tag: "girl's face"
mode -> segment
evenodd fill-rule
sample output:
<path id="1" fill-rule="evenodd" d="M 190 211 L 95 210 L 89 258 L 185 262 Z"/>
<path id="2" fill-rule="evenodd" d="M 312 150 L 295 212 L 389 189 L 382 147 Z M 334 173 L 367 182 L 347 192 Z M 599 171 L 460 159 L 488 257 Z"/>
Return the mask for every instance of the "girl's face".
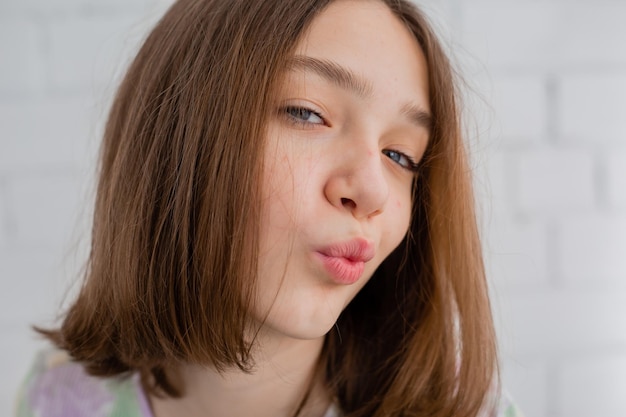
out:
<path id="1" fill-rule="evenodd" d="M 401 242 L 409 227 L 415 169 L 425 150 L 429 135 L 429 111 L 427 69 L 423 53 L 410 32 L 383 4 L 375 1 L 340 0 L 333 3 L 316 18 L 297 46 L 295 55 L 286 71 L 279 96 L 270 121 L 265 152 L 258 288 L 254 315 L 260 322 L 267 315 L 263 329 L 296 339 L 317 339 L 329 331 L 341 312 L 368 280 L 380 264 Z"/>

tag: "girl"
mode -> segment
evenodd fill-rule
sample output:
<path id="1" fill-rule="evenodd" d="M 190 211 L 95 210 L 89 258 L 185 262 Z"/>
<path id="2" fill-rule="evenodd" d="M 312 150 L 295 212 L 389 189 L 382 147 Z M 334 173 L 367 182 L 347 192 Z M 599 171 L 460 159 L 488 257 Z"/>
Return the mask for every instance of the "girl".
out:
<path id="1" fill-rule="evenodd" d="M 472 199 L 469 172 L 460 132 L 458 104 L 450 65 L 422 14 L 405 0 L 178 0 L 153 30 L 131 65 L 114 101 L 103 140 L 90 258 L 83 288 L 58 329 L 40 330 L 61 350 L 41 356 L 27 379 L 19 406 L 18 416 L 309 416 L 438 416 L 517 415 L 498 395 L 496 349 Z"/>

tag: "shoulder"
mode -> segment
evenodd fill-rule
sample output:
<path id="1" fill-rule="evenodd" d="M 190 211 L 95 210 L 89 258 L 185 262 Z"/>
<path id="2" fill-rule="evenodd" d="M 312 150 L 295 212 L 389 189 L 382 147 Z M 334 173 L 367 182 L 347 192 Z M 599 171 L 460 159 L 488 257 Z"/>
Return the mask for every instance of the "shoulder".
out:
<path id="1" fill-rule="evenodd" d="M 71 360 L 65 352 L 57 350 L 51 350 L 39 354 L 36 359 L 21 388 L 17 403 L 17 417 L 119 417 L 123 416 L 134 417 L 149 417 L 144 397 L 136 376 L 125 378 L 101 378 L 88 375 L 82 365 Z"/>

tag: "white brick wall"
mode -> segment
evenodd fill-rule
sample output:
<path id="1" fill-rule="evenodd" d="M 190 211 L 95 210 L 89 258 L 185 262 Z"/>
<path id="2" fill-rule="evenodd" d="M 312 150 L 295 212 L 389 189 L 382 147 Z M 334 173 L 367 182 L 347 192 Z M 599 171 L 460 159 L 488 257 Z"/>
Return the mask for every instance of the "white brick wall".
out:
<path id="1" fill-rule="evenodd" d="M 608 353 L 602 357 L 592 358 L 576 361 L 563 361 L 561 367 L 557 386 L 558 408 L 563 410 L 563 415 L 574 417 L 601 416 L 623 416 L 626 408 L 626 396 L 623 389 L 626 384 L 626 354 Z M 611 381 L 611 384 L 597 384 L 594 382 L 604 380 Z M 594 401 L 588 401 L 590 397 Z"/>
<path id="2" fill-rule="evenodd" d="M 560 92 L 557 115 L 559 126 L 560 140 L 570 142 L 586 142 L 592 145 L 600 143 L 624 144 L 626 136 L 626 76 L 623 72 L 614 72 L 614 70 L 604 70 L 582 75 L 565 75 L 561 78 L 559 86 Z M 619 50 L 626 50 L 626 45 L 622 45 Z M 626 7 L 622 15 L 626 17 Z"/>
<path id="3" fill-rule="evenodd" d="M 558 272 L 570 283 L 583 283 L 587 286 L 616 287 L 621 286 L 626 289 L 626 283 L 624 271 L 626 271 L 626 215 L 603 214 L 591 216 L 566 216 L 558 220 L 558 238 L 557 242 L 558 250 L 556 254 Z M 626 337 L 626 326 L 620 329 Z"/>
<path id="4" fill-rule="evenodd" d="M 491 128 L 492 140 L 497 140 L 503 137 L 507 137 L 507 145 L 511 146 L 515 143 L 519 146 L 530 143 L 535 143 L 541 140 L 545 134 L 547 98 L 544 80 L 540 77 L 530 75 L 514 75 L 498 76 L 494 74 L 490 80 L 491 85 L 478 90 L 477 94 L 486 94 L 490 92 L 492 96 L 484 96 L 491 108 L 492 117 L 492 124 Z"/>
<path id="5" fill-rule="evenodd" d="M 7 206 L 7 199 L 5 182 L 0 179 L 0 251 L 4 251 L 8 249 L 8 236 L 10 227 L 12 226 L 8 215 Z"/>
<path id="6" fill-rule="evenodd" d="M 537 214 L 561 213 L 566 210 L 581 211 L 588 211 L 593 209 L 594 201 L 594 174 L 593 157 L 585 150 L 574 150 L 549 147 L 538 147 L 529 152 L 519 152 L 519 160 L 516 175 L 518 190 L 517 205 L 521 211 Z"/>
<path id="7" fill-rule="evenodd" d="M 0 68 L 0 90 L 6 93 L 35 92 L 42 89 L 45 70 L 41 45 L 42 31 L 34 21 L 21 17 L 10 19 L 9 16 L 3 14 L 0 18 L 0 54 L 2 61 Z"/>
<path id="8" fill-rule="evenodd" d="M 626 3 L 619 1 L 602 0 L 598 1 L 584 0 L 575 2 L 562 0 L 548 1 L 527 0 L 523 1 L 459 0 L 459 5 L 463 10 L 460 24 L 463 28 L 463 42 L 473 52 L 480 55 L 490 68 L 514 72 L 525 72 L 550 71 L 566 73 L 572 71 L 600 71 L 626 65 L 626 49 L 623 44 L 626 34 L 626 27 L 623 23 L 623 18 L 626 14 Z"/>
<path id="9" fill-rule="evenodd" d="M 22 98 L 0 101 L 0 133 L 2 137 L 2 153 L 0 153 L 0 164 L 2 171 L 19 172 L 63 171 L 74 170 L 78 168 L 89 168 L 87 161 L 93 160 L 93 154 L 98 145 L 93 132 L 96 121 L 92 111 L 94 105 L 91 98 L 67 96 L 58 97 Z"/>
<path id="10" fill-rule="evenodd" d="M 626 207 L 626 149 L 621 150 L 615 150 L 606 156 L 606 161 L 603 161 L 606 167 L 607 201 L 608 207 L 614 209 L 623 211 Z"/>
<path id="11" fill-rule="evenodd" d="M 419 0 L 433 17 L 475 91 L 468 101 L 469 129 L 484 230 L 484 244 L 501 346 L 504 383 L 529 417 L 626 417 L 626 134 L 626 1 L 614 0 L 515 0 Z M 27 325 L 49 323 L 66 297 L 67 287 L 75 280 L 86 249 L 91 177 L 102 124 L 118 76 L 147 28 L 171 0 L 0 0 L 0 223 L 0 325 L 4 336 L 0 348 L 0 415 L 9 415 L 16 386 L 39 344 Z"/>
<path id="12" fill-rule="evenodd" d="M 111 82 L 111 77 L 117 67 L 125 63 L 122 51 L 124 40 L 127 36 L 135 18 L 131 16 L 120 16 L 107 14 L 103 16 L 98 15 L 76 16 L 65 18 L 59 18 L 48 26 L 48 36 L 50 67 L 48 75 L 51 88 L 55 91 L 75 90 L 80 91 L 90 91 L 93 85 L 106 85 Z M 79 33 L 85 36 L 75 36 Z"/>
<path id="13" fill-rule="evenodd" d="M 564 417 L 625 416 L 626 295 L 626 48 L 623 43 L 626 38 L 626 1 L 458 0 L 456 42 L 463 46 L 461 60 L 477 80 L 477 91 L 489 101 L 476 109 L 479 138 L 477 148 L 479 195 L 487 207 L 484 215 L 487 266 L 493 284 L 494 304 L 500 337 L 505 384 L 530 417 Z"/>

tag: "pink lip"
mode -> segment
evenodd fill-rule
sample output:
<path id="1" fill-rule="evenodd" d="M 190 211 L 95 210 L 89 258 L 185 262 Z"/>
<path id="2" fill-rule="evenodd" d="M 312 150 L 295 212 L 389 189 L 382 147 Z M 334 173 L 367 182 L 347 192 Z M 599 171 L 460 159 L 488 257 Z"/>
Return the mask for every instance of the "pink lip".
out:
<path id="1" fill-rule="evenodd" d="M 375 255 L 374 245 L 370 242 L 362 238 L 358 238 L 344 242 L 328 246 L 317 251 L 316 254 L 329 274 L 337 284 L 349 285 L 357 282 L 364 272 L 365 263 L 371 260 Z"/>

